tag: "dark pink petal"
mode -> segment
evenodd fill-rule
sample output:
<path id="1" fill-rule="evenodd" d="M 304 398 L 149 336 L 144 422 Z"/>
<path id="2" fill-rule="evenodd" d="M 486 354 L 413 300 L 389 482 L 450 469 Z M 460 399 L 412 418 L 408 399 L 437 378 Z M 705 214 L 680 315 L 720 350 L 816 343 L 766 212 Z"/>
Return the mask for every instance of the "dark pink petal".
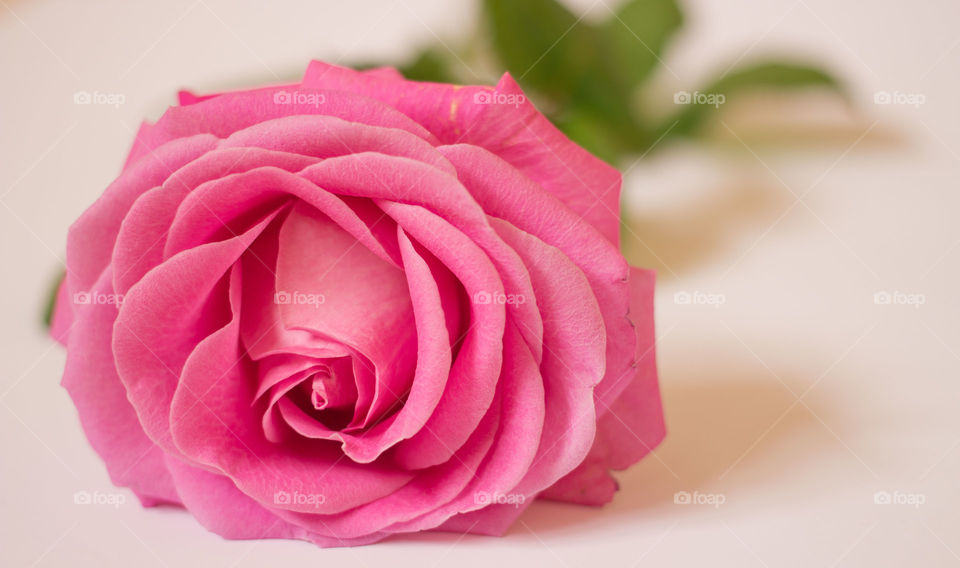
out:
<path id="1" fill-rule="evenodd" d="M 236 488 L 230 479 L 221 475 L 203 470 L 169 455 L 165 459 L 182 497 L 183 504 L 204 527 L 226 538 L 235 539 L 282 538 L 308 540 L 307 531 L 282 520 Z"/>
<path id="2" fill-rule="evenodd" d="M 168 465 L 183 496 L 184 505 L 205 528 L 228 539 L 250 539 L 275 538 L 296 539 L 309 541 L 322 547 L 359 546 L 379 541 L 390 535 L 386 533 L 375 533 L 352 539 L 346 539 L 312 533 L 303 528 L 290 523 L 277 516 L 238 489 L 229 478 L 199 469 L 167 455 Z"/>
<path id="3" fill-rule="evenodd" d="M 375 152 L 418 160 L 456 176 L 454 167 L 424 139 L 399 128 L 376 126 L 346 120 L 333 116 L 313 115 L 309 116 L 291 116 L 268 120 L 233 133 L 221 143 L 220 148 L 239 147 L 260 148 L 314 157 L 326 158 L 365 152 Z"/>

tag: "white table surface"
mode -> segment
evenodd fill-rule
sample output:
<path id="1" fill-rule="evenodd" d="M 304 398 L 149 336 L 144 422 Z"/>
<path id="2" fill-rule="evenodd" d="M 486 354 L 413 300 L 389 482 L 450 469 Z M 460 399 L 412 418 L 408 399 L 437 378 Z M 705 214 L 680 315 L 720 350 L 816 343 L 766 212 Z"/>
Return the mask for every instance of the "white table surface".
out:
<path id="1" fill-rule="evenodd" d="M 665 98 L 677 88 L 694 89 L 713 69 L 768 53 L 803 54 L 827 63 L 847 81 L 856 111 L 820 99 L 730 106 L 711 147 L 675 146 L 647 157 L 628 172 L 624 204 L 634 221 L 625 246 L 633 260 L 659 269 L 658 312 L 659 357 L 669 435 L 656 454 L 620 476 L 622 491 L 604 510 L 538 502 L 503 539 L 436 534 L 403 537 L 364 548 L 321 550 L 300 541 L 224 541 L 178 510 L 142 510 L 128 491 L 115 489 L 79 429 L 75 411 L 59 382 L 65 351 L 44 336 L 37 321 L 47 286 L 63 256 L 66 227 L 115 176 L 139 119 L 157 117 L 179 87 L 214 88 L 298 75 L 310 57 L 346 62 L 399 58 L 438 36 L 453 45 L 474 13 L 474 3 L 425 0 L 330 2 L 179 0 L 163 2 L 4 0 L 0 3 L 0 233 L 3 316 L 0 331 L 0 566 L 358 565 L 363 566 L 946 566 L 960 564 L 960 300 L 960 149 L 959 4 L 948 0 L 918 2 L 831 0 L 687 0 L 689 24 L 656 81 Z M 73 494 L 79 490 L 119 492 L 127 498 L 119 507 L 74 505 Z M 82 90 L 124 94 L 121 107 L 73 105 L 72 94 Z M 873 93 L 880 91 L 924 94 L 921 107 L 873 104 Z M 757 123 L 776 121 L 803 144 L 772 144 Z M 674 504 L 679 490 L 722 498 L 722 506 Z M 874 303 L 875 292 L 921 295 L 923 305 Z M 712 294 L 720 305 L 675 303 L 677 292 Z M 574 6 L 602 18 L 608 1 L 580 0 Z M 923 504 L 874 504 L 878 490 Z"/>

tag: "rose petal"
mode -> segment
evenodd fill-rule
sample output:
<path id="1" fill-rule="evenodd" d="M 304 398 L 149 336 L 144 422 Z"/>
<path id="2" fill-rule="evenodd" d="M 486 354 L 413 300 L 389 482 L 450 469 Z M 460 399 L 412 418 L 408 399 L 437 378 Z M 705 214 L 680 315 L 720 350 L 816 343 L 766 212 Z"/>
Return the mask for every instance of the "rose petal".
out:
<path id="1" fill-rule="evenodd" d="M 600 505 L 610 501 L 617 486 L 608 471 L 624 469 L 640 460 L 661 442 L 666 434 L 661 400 L 657 380 L 653 304 L 654 274 L 650 271 L 632 268 L 630 280 L 631 290 L 631 318 L 636 324 L 638 343 L 637 363 L 635 369 L 621 379 L 628 385 L 610 407 L 597 408 L 601 415 L 597 427 L 597 436 L 588 456 L 579 467 L 542 494 L 545 498 L 584 504 Z"/>
<path id="2" fill-rule="evenodd" d="M 308 68 L 303 81 L 305 86 L 362 93 L 396 108 L 432 132 L 445 144 L 465 143 L 483 147 L 503 158 L 540 184 L 593 226 L 611 243 L 619 246 L 619 211 L 620 175 L 616 169 L 600 160 L 570 140 L 536 109 L 509 74 L 504 75 L 494 89 L 407 81 L 372 76 L 314 60 Z"/>
<path id="3" fill-rule="evenodd" d="M 461 347 L 452 367 L 447 389 L 423 430 L 398 446 L 393 457 L 406 469 L 421 469 L 447 461 L 468 438 L 492 402 L 502 362 L 502 338 L 506 316 L 503 304 L 480 305 L 473 303 L 470 308 L 471 326 L 464 336 Z M 380 207 L 404 228 L 404 232 L 425 247 L 456 276 L 469 296 L 486 289 L 503 295 L 503 285 L 489 258 L 468 238 L 443 219 L 422 208 L 398 203 L 383 202 Z"/>
<path id="4" fill-rule="evenodd" d="M 87 291 L 100 276 L 111 260 L 112 252 L 123 219 L 135 200 L 146 191 L 161 184 L 175 170 L 212 149 L 217 140 L 207 134 L 174 141 L 155 150 L 149 157 L 123 172 L 105 191 L 103 195 L 80 216 L 69 229 L 67 240 L 67 277 L 68 289 L 71 294 Z"/>
<path id="5" fill-rule="evenodd" d="M 260 89 L 225 94 L 186 106 L 169 108 L 155 124 L 141 127 L 132 156 L 144 157 L 169 141 L 204 133 L 224 139 L 233 133 L 265 121 L 292 115 L 322 115 L 338 117 L 353 122 L 405 130 L 432 143 L 437 139 L 422 126 L 395 109 L 364 95 L 336 90 L 322 90 L 304 87 L 289 89 L 285 87 L 268 87 Z M 131 166 L 136 165 L 140 158 L 133 158 Z M 303 95 L 293 101 L 293 93 Z"/>
<path id="6" fill-rule="evenodd" d="M 286 522 L 237 489 L 229 478 L 197 468 L 167 454 L 166 463 L 183 498 L 183 504 L 204 527 L 226 538 L 235 539 L 282 538 L 308 540 L 307 531 Z"/>
<path id="7" fill-rule="evenodd" d="M 436 528 L 438 530 L 459 533 L 468 533 L 492 536 L 503 536 L 511 526 L 533 502 L 533 499 L 526 499 L 521 503 L 492 505 L 479 510 L 462 513 L 452 517 Z"/>
<path id="8" fill-rule="evenodd" d="M 365 152 L 375 152 L 418 160 L 455 176 L 457 170 L 424 139 L 402 129 L 376 126 L 346 120 L 333 116 L 312 115 L 308 116 L 297 115 L 267 120 L 233 133 L 220 144 L 220 148 L 239 147 L 253 147 L 315 157 L 326 158 Z"/>
<path id="9" fill-rule="evenodd" d="M 619 248 L 620 215 L 619 210 L 621 175 L 616 169 L 597 158 L 569 139 L 538 111 L 509 74 L 504 74 L 495 88 L 495 96 L 507 101 L 514 100 L 517 104 L 487 104 L 465 131 L 465 135 L 458 141 L 485 148 L 510 163 L 559 199 L 579 216 L 595 227 L 608 241 Z"/>
<path id="10" fill-rule="evenodd" d="M 500 425 L 493 445 L 468 486 L 453 500 L 411 521 L 392 525 L 391 530 L 405 532 L 432 528 L 459 513 L 490 507 L 491 503 L 485 497 L 510 494 L 514 500 L 526 501 L 526 496 L 513 494 L 513 489 L 526 476 L 537 455 L 546 414 L 545 403 L 544 382 L 537 365 L 514 325 L 509 322 L 504 337 L 504 363 L 498 387 L 500 402 Z"/>
<path id="11" fill-rule="evenodd" d="M 342 459 L 342 454 L 332 445 L 282 446 L 271 443 L 265 438 L 258 421 L 250 411 L 254 388 L 252 364 L 241 352 L 239 340 L 239 312 L 241 292 L 241 271 L 239 263 L 231 271 L 229 292 L 232 320 L 200 342 L 185 363 L 170 408 L 171 432 L 176 445 L 190 460 L 215 468 L 231 478 L 239 489 L 263 505 L 322 513 L 337 513 L 389 495 L 412 479 L 413 475 L 373 464 L 362 466 Z M 317 498 L 311 503 L 278 503 L 276 497 L 279 491 L 297 492 Z"/>
<path id="12" fill-rule="evenodd" d="M 544 316 L 544 359 L 541 368 L 545 383 L 546 413 L 541 444 L 536 457 L 522 481 L 512 491 L 524 495 L 531 495 L 548 487 L 581 463 L 589 451 L 594 439 L 596 424 L 593 388 L 603 377 L 605 369 L 605 337 L 601 313 L 585 276 L 562 252 L 500 220 L 493 220 L 493 226 L 523 259 L 530 272 Z"/>
<path id="13" fill-rule="evenodd" d="M 619 379 L 632 368 L 636 347 L 636 333 L 626 315 L 629 307 L 628 266 L 619 251 L 582 219 L 535 183 L 503 160 L 481 148 L 468 145 L 456 145 L 438 148 L 457 168 L 459 178 L 488 215 L 504 219 L 516 227 L 563 251 L 586 275 L 597 299 L 605 322 L 607 342 L 607 370 L 605 378 L 596 388 L 597 406 L 601 411 L 613 402 L 627 384 Z"/>
<path id="14" fill-rule="evenodd" d="M 176 171 L 159 186 L 145 192 L 138 197 L 123 220 L 113 251 L 112 262 L 115 268 L 114 287 L 120 293 L 124 293 L 148 271 L 162 262 L 164 258 L 163 251 L 172 224 L 185 197 L 205 182 L 269 165 L 273 167 L 289 171 L 296 171 L 318 160 L 298 155 L 252 148 L 229 148 L 213 150 L 190 162 Z M 211 212 L 201 205 L 200 209 L 209 217 Z"/>
<path id="15" fill-rule="evenodd" d="M 180 379 L 180 372 L 189 355 L 201 340 L 230 320 L 230 307 L 211 298 L 224 293 L 223 276 L 275 216 L 270 216 L 244 234 L 225 241 L 204 245 L 179 254 L 151 271 L 128 291 L 114 326 L 112 347 L 119 375 L 147 435 L 167 451 L 179 456 L 179 450 L 171 443 L 169 406 Z"/>
<path id="16" fill-rule="evenodd" d="M 478 244 L 492 259 L 503 279 L 507 293 L 529 299 L 522 303 L 508 303 L 507 308 L 513 317 L 523 320 L 524 324 L 519 328 L 539 363 L 542 356 L 542 323 L 535 304 L 535 297 L 523 264 L 512 250 L 506 246 L 489 226 L 483 212 L 456 178 L 425 164 L 402 158 L 369 153 L 332 158 L 304 169 L 300 175 L 333 193 L 366 197 L 387 201 L 423 205 L 449 221 Z"/>
<path id="17" fill-rule="evenodd" d="M 402 271 L 379 258 L 327 217 L 299 203 L 285 220 L 279 236 L 279 251 L 277 263 L 276 289 L 282 293 L 307 295 L 318 301 L 311 303 L 300 303 L 296 301 L 280 305 L 280 316 L 286 328 L 305 329 L 347 346 L 366 357 L 372 364 L 376 379 L 375 384 L 358 384 L 357 414 L 351 426 L 369 426 L 384 416 L 387 411 L 402 402 L 411 385 L 416 353 L 416 330 L 408 324 L 413 318 L 409 289 Z"/>
<path id="18" fill-rule="evenodd" d="M 387 449 L 421 430 L 443 394 L 451 370 L 451 329 L 460 328 L 455 314 L 450 328 L 443 304 L 443 296 L 454 293 L 450 275 L 442 273 L 443 278 L 438 282 L 435 273 L 399 227 L 398 232 L 405 271 L 412 300 L 418 340 L 416 373 L 407 399 L 394 416 L 357 435 L 332 430 L 316 423 L 301 423 L 298 432 L 308 436 L 342 441 L 344 453 L 356 462 L 368 463 L 376 459 Z"/>
<path id="19" fill-rule="evenodd" d="M 117 373 L 110 346 L 114 322 L 118 312 L 115 304 L 90 303 L 76 306 L 76 328 L 70 336 L 62 385 L 66 388 L 74 402 L 87 438 L 104 461 L 114 484 L 131 488 L 145 505 L 160 502 L 179 503 L 178 493 L 165 466 L 162 451 L 146 436 Z M 96 296 L 113 294 L 110 283 L 112 275 L 109 267 L 93 287 L 91 294 Z"/>
<path id="20" fill-rule="evenodd" d="M 404 113 L 445 143 L 449 143 L 459 138 L 484 107 L 476 103 L 475 98 L 478 94 L 491 92 L 489 87 L 463 86 L 436 83 L 407 81 L 395 74 L 380 73 L 376 74 L 365 73 L 319 61 L 312 61 L 308 67 L 303 80 L 304 87 L 347 91 L 364 94 Z"/>
<path id="21" fill-rule="evenodd" d="M 339 198 L 294 174 L 273 167 L 261 167 L 242 173 L 206 182 L 188 195 L 179 206 L 166 240 L 164 253 L 166 257 L 209 241 L 222 239 L 242 230 L 249 219 L 251 211 L 268 211 L 296 197 L 323 213 L 349 233 L 368 249 L 387 262 L 399 267 L 395 243 L 385 242 L 374 233 L 369 223 L 360 217 L 356 211 Z M 386 217 L 381 213 L 375 223 L 380 224 Z M 387 218 L 383 225 L 392 225 Z"/>
<path id="22" fill-rule="evenodd" d="M 335 535 L 341 538 L 355 538 L 385 529 L 391 525 L 409 520 L 432 510 L 456 497 L 477 474 L 477 469 L 488 452 L 496 436 L 501 417 L 499 397 L 491 406 L 466 443 L 459 447 L 451 459 L 442 464 L 422 471 L 407 484 L 388 495 L 364 505 L 337 515 L 311 515 L 303 512 L 277 511 L 278 515 L 310 530 L 325 535 Z"/>

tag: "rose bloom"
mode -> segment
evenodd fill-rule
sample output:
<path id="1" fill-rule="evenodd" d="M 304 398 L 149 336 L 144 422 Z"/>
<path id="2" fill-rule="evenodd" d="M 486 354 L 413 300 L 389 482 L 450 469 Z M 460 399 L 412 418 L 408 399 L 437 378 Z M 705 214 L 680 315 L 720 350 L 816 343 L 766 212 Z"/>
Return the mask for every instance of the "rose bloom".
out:
<path id="1" fill-rule="evenodd" d="M 618 486 L 609 472 L 634 464 L 665 435 L 654 359 L 653 274 L 627 266 L 619 248 L 619 173 L 563 136 L 528 100 L 508 74 L 494 87 L 408 82 L 391 68 L 360 72 L 313 61 L 298 84 L 198 97 L 187 93 L 154 124 L 144 124 L 120 175 L 69 230 L 66 276 L 58 295 L 52 331 L 68 348 L 63 382 L 77 408 L 84 431 L 117 485 L 131 488 L 145 506 L 169 504 L 187 508 L 205 527 L 227 538 L 296 538 L 327 546 L 366 544 L 393 534 L 429 530 L 502 534 L 535 498 L 599 505 L 611 500 Z"/>

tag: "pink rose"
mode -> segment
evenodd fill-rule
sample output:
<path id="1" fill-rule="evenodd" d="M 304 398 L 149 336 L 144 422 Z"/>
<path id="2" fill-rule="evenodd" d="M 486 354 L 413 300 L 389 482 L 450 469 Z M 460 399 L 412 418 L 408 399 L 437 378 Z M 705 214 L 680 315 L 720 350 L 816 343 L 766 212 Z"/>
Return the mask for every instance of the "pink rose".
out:
<path id="1" fill-rule="evenodd" d="M 130 487 L 146 506 L 165 503 L 185 506 L 206 527 L 228 538 L 299 538 L 325 546 L 364 544 L 393 534 L 433 529 L 501 534 L 535 497 L 589 504 L 607 503 L 617 488 L 608 471 L 628 467 L 657 445 L 664 434 L 653 352 L 653 274 L 628 267 L 619 249 L 619 173 L 564 137 L 534 108 L 508 74 L 494 88 L 410 82 L 389 68 L 362 73 L 313 61 L 301 83 L 197 98 L 187 93 L 154 124 L 143 124 L 122 173 L 71 228 L 67 247 L 67 278 L 59 293 L 52 332 L 69 348 L 63 381 L 76 405 L 84 430 L 117 485 Z"/>

